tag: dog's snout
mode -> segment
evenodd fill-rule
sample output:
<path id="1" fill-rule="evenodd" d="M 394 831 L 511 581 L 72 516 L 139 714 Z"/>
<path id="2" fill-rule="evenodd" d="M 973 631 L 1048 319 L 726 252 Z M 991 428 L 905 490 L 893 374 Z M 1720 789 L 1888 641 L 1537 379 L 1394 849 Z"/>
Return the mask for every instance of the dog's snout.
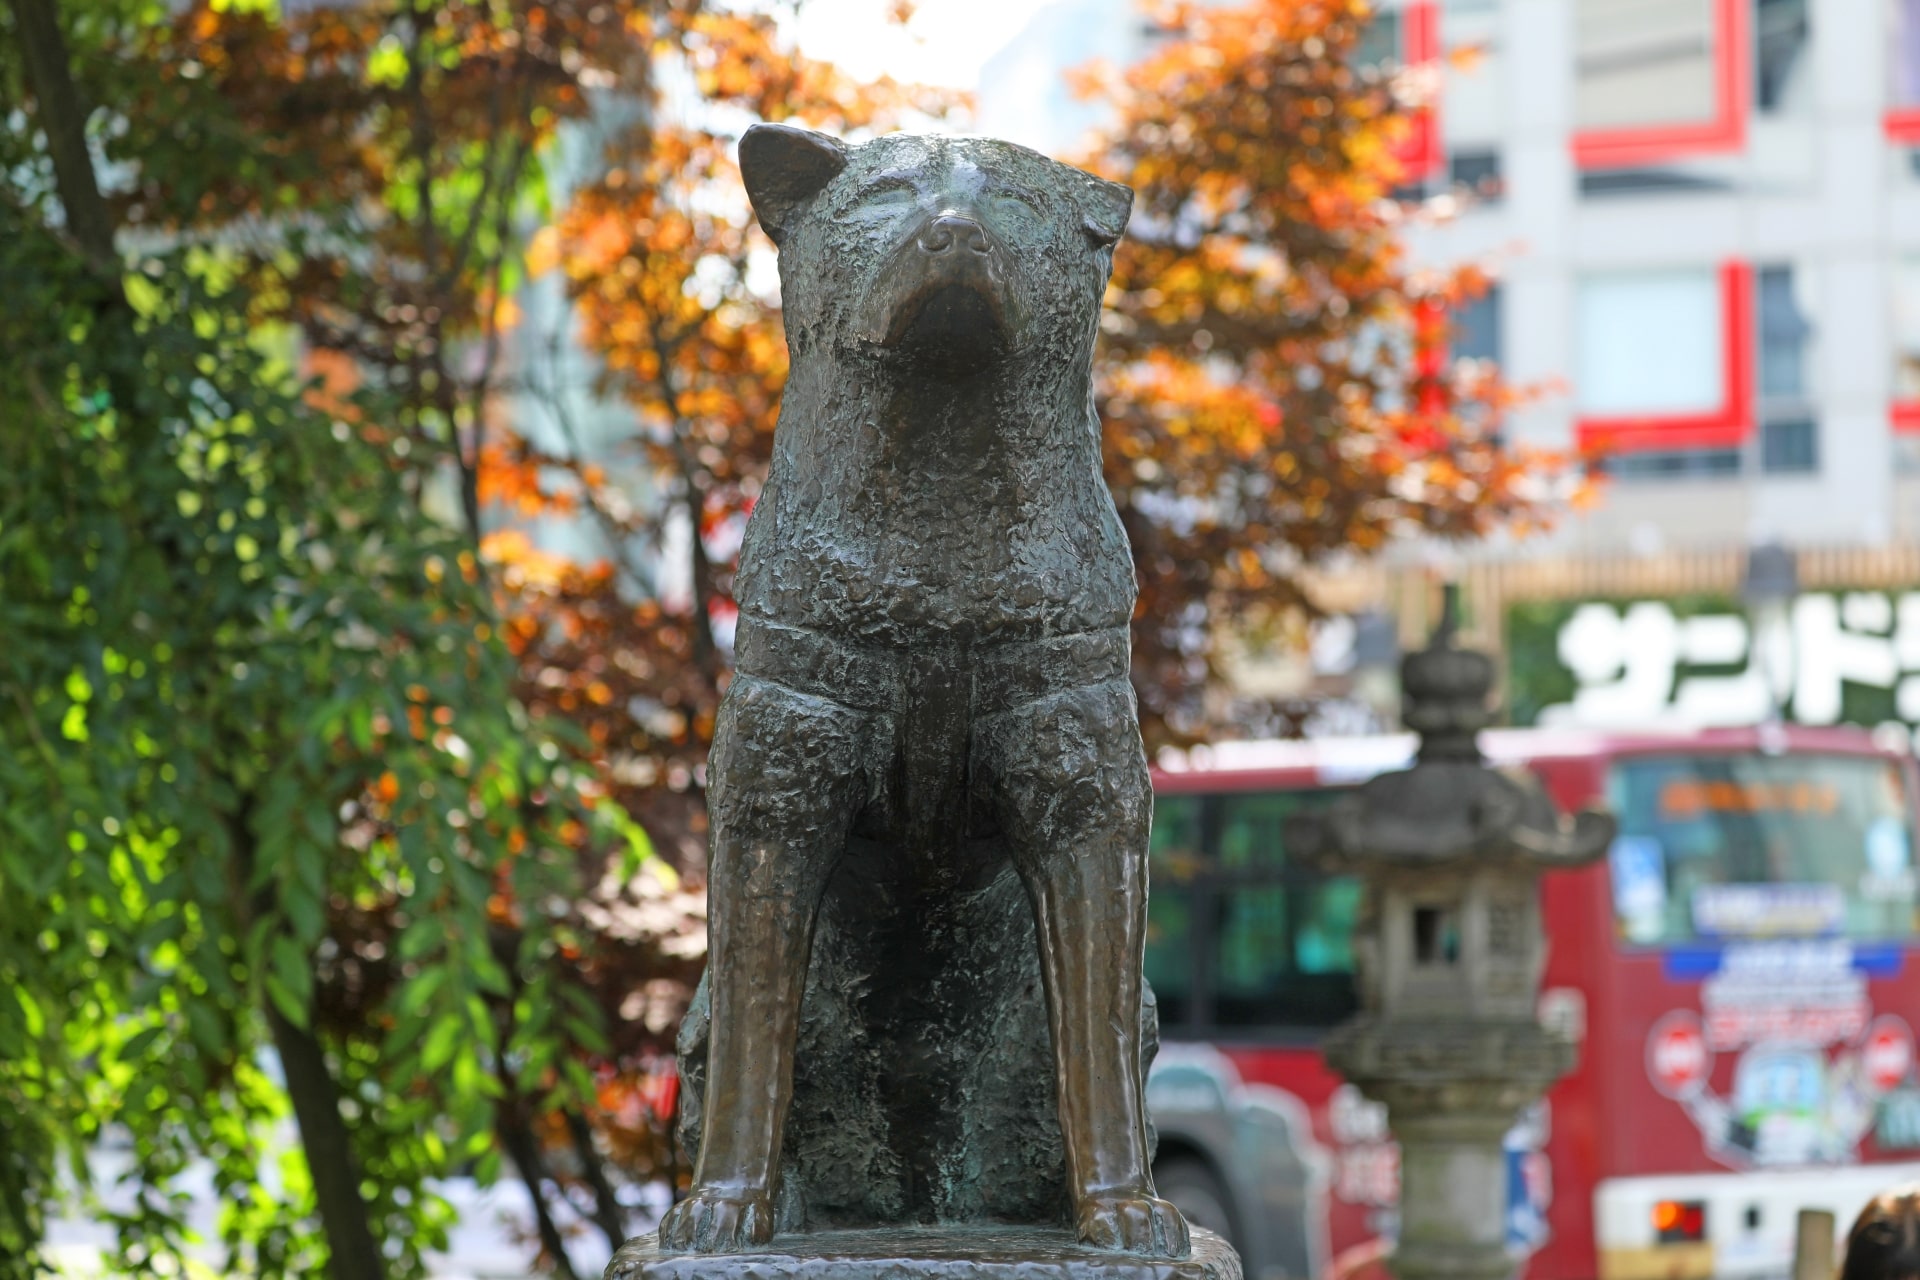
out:
<path id="1" fill-rule="evenodd" d="M 957 214 L 944 214 L 930 221 L 919 233 L 918 244 L 923 251 L 932 254 L 968 251 L 984 255 L 991 251 L 992 245 L 985 229 L 977 220 Z"/>

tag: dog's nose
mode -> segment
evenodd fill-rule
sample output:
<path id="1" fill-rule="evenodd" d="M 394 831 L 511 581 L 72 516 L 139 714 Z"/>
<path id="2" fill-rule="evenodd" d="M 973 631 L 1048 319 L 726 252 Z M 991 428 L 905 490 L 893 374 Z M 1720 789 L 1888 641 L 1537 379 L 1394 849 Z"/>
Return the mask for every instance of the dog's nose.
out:
<path id="1" fill-rule="evenodd" d="M 964 249 L 982 255 L 989 253 L 992 246 L 984 227 L 974 219 L 955 214 L 944 214 L 932 220 L 919 233 L 918 242 L 921 249 L 931 255 Z"/>

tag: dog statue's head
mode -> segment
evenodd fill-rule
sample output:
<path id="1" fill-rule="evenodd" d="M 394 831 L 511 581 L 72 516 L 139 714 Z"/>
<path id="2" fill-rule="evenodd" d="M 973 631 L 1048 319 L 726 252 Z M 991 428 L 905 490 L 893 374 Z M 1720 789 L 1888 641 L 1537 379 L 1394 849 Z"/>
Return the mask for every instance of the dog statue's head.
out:
<path id="1" fill-rule="evenodd" d="M 740 169 L 759 222 L 780 248 L 782 292 L 789 342 L 797 361 L 818 348 L 898 366 L 941 380 L 963 380 L 1023 356 L 1052 356 L 1084 363 L 1090 352 L 1114 244 L 1127 224 L 1132 191 L 1013 144 L 992 140 L 892 134 L 853 148 L 820 133 L 765 123 L 750 128 L 740 141 Z"/>

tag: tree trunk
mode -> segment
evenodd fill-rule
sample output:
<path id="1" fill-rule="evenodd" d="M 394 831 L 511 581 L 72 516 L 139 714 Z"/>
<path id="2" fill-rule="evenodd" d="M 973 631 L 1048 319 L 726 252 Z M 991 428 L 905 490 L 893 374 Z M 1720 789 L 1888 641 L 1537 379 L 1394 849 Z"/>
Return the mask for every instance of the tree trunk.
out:
<path id="1" fill-rule="evenodd" d="M 85 134 L 87 116 L 72 77 L 70 59 L 60 21 L 58 0 L 9 0 L 14 15 L 20 50 L 29 84 L 38 102 L 37 120 L 46 134 L 55 171 L 56 187 L 66 214 L 68 229 L 93 267 L 107 273 L 119 285 L 111 215 L 99 190 Z"/>
<path id="2" fill-rule="evenodd" d="M 607 1237 L 612 1248 L 617 1250 L 625 1240 L 624 1217 L 614 1188 L 608 1178 L 605 1165 L 595 1145 L 592 1129 L 585 1117 L 570 1108 L 565 1113 L 566 1124 L 581 1162 L 585 1180 L 595 1196 L 595 1221 Z"/>
<path id="3" fill-rule="evenodd" d="M 498 1131 L 529 1192 L 539 1237 L 559 1280 L 577 1280 L 561 1235 L 547 1205 L 543 1185 L 547 1179 L 544 1159 L 541 1154 L 537 1138 L 527 1121 L 520 1104 L 520 1098 L 508 1071 L 503 1070 L 499 1073 L 507 1092 L 499 1107 Z"/>
<path id="4" fill-rule="evenodd" d="M 340 1114 L 337 1087 L 326 1063 L 323 1046 L 311 1032 L 292 1023 L 268 999 L 266 1014 L 285 1077 L 309 1168 L 329 1253 L 328 1274 L 330 1280 L 380 1280 L 386 1273 L 385 1260 L 374 1237 L 360 1190 L 360 1179 L 349 1132 Z"/>
<path id="5" fill-rule="evenodd" d="M 710 609 L 714 596 L 714 572 L 703 542 L 704 492 L 692 485 L 693 471 L 689 468 L 683 472 L 688 491 L 687 507 L 690 526 L 692 613 L 691 621 L 693 658 L 696 666 L 705 676 L 711 688 L 719 688 L 720 664 L 717 643 L 713 634 Z"/>
<path id="6" fill-rule="evenodd" d="M 35 118 L 45 132 L 69 234 L 101 288 L 92 305 L 103 342 L 128 354 L 137 349 L 133 315 L 124 290 L 112 216 L 99 187 L 84 129 L 89 112 L 80 99 L 61 22 L 58 0 L 9 0 L 28 85 L 36 101 Z M 153 448 L 159 438 L 158 426 L 138 412 L 139 387 L 126 358 L 107 365 L 108 388 L 117 413 L 126 423 L 127 443 L 138 454 Z"/>
<path id="7" fill-rule="evenodd" d="M 327 1280 L 384 1280 L 387 1269 L 360 1189 L 361 1177 L 349 1130 L 341 1115 L 339 1091 L 326 1060 L 324 1046 L 310 1028 L 313 1010 L 309 1001 L 306 1028 L 288 1019 L 263 989 L 262 1005 L 287 1084 L 328 1250 Z M 237 905 L 242 937 L 270 901 L 270 891 L 249 895 L 258 858 L 252 823 L 253 798 L 244 791 L 227 825 L 232 848 L 233 899 Z"/>

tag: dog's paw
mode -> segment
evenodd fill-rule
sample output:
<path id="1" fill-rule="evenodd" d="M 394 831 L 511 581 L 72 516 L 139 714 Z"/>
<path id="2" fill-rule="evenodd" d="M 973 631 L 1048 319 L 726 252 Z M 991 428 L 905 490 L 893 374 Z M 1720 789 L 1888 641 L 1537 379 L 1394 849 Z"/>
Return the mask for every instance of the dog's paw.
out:
<path id="1" fill-rule="evenodd" d="M 660 1247 L 671 1252 L 728 1253 L 767 1243 L 772 1238 L 774 1222 L 769 1201 L 765 1192 L 728 1192 L 717 1190 L 695 1190 L 689 1197 L 673 1207 L 661 1222 L 659 1233 Z"/>
<path id="2" fill-rule="evenodd" d="M 1088 1196 L 1079 1202 L 1076 1225 L 1079 1239 L 1090 1246 L 1158 1257 L 1186 1257 L 1191 1249 L 1188 1227 L 1181 1213 L 1167 1201 L 1139 1192 L 1107 1192 Z"/>

